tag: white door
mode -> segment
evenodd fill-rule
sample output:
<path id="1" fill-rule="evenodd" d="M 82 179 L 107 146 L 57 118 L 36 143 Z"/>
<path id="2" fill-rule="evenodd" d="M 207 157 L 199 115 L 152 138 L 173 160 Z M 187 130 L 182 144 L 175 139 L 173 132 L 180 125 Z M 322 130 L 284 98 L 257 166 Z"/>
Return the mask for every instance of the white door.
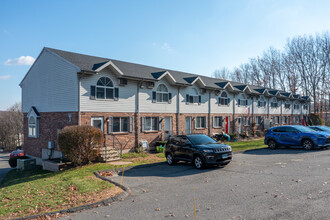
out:
<path id="1" fill-rule="evenodd" d="M 165 123 L 164 127 L 165 133 L 165 140 L 168 140 L 168 138 L 172 133 L 172 117 L 165 117 Z"/>
<path id="2" fill-rule="evenodd" d="M 103 121 L 103 117 L 92 117 L 91 120 L 91 125 L 102 130 L 103 133 L 103 125 L 104 125 Z"/>
<path id="3" fill-rule="evenodd" d="M 238 133 L 240 134 L 242 131 L 242 118 L 240 117 L 237 118 L 238 122 Z"/>
<path id="4" fill-rule="evenodd" d="M 191 117 L 186 117 L 185 120 L 185 134 L 191 134 Z"/>

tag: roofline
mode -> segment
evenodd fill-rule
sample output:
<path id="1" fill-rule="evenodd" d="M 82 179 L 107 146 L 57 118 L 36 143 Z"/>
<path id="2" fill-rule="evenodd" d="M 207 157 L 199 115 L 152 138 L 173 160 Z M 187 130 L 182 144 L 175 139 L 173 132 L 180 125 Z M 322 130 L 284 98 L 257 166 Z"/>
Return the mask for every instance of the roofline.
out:
<path id="1" fill-rule="evenodd" d="M 119 75 L 123 76 L 125 74 L 110 60 L 95 70 L 97 72 L 99 72 L 105 68 L 109 66 L 111 66 Z"/>
<path id="2" fill-rule="evenodd" d="M 197 76 L 197 77 L 191 84 L 191 85 L 195 84 L 199 79 L 200 81 L 205 88 L 206 86 L 206 85 L 200 77 L 201 76 Z"/>
<path id="3" fill-rule="evenodd" d="M 160 80 L 164 77 L 167 76 L 169 76 L 175 84 L 177 82 L 174 78 L 170 73 L 169 71 L 166 71 L 157 79 Z"/>

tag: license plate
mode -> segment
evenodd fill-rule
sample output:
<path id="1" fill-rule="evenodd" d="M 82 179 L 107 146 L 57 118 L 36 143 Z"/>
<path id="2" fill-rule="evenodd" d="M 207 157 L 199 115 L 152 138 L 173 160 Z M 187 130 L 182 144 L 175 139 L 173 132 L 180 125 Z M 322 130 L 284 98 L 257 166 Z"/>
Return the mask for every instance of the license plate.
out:
<path id="1" fill-rule="evenodd" d="M 228 156 L 228 154 L 223 154 L 222 157 L 224 159 L 226 159 Z"/>

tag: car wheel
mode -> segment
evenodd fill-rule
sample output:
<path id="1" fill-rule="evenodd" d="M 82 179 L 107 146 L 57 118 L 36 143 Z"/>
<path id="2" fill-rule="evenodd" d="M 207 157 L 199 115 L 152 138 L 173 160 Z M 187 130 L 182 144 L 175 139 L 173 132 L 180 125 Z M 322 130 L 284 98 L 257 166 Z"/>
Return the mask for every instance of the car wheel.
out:
<path id="1" fill-rule="evenodd" d="M 307 139 L 306 139 L 304 141 L 303 139 L 302 145 L 305 150 L 311 150 L 313 147 L 313 142 L 311 140 Z"/>
<path id="2" fill-rule="evenodd" d="M 276 149 L 277 147 L 277 143 L 273 140 L 269 140 L 268 143 L 268 147 L 271 149 Z"/>
<path id="3" fill-rule="evenodd" d="M 167 161 L 167 162 L 169 165 L 173 165 L 175 162 L 173 157 L 171 153 L 168 153 L 166 157 Z"/>
<path id="4" fill-rule="evenodd" d="M 202 169 L 204 166 L 204 162 L 201 156 L 199 155 L 197 155 L 194 159 L 194 164 L 197 169 Z"/>

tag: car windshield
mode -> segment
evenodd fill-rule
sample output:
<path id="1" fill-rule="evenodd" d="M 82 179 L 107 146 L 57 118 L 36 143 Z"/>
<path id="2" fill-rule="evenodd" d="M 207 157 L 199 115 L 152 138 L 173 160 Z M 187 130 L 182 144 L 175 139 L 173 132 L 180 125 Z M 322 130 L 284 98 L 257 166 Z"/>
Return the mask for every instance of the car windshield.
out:
<path id="1" fill-rule="evenodd" d="M 212 143 L 216 143 L 216 141 L 210 137 L 206 135 L 193 135 L 188 137 L 193 144 L 196 145 L 200 145 Z"/>
<path id="2" fill-rule="evenodd" d="M 296 129 L 302 132 L 315 132 L 315 130 L 311 129 L 311 128 L 303 126 L 295 126 Z"/>
<path id="3" fill-rule="evenodd" d="M 330 127 L 324 126 L 318 126 L 320 127 L 316 127 L 318 128 L 322 131 L 325 131 L 330 132 Z"/>

